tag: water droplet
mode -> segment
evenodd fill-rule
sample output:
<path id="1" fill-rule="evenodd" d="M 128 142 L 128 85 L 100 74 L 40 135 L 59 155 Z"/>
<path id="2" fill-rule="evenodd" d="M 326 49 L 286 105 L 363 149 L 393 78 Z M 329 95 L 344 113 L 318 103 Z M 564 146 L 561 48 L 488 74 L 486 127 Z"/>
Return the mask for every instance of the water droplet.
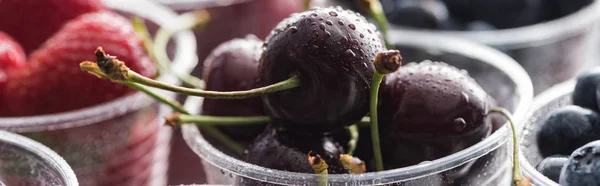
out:
<path id="1" fill-rule="evenodd" d="M 329 26 L 333 25 L 333 22 L 329 20 L 328 19 L 325 23 L 328 25 L 331 25 Z"/>
<path id="2" fill-rule="evenodd" d="M 328 37 L 332 36 L 330 35 L 332 34 L 328 31 L 325 31 L 325 35 Z"/>
<path id="3" fill-rule="evenodd" d="M 319 26 L 319 27 L 321 30 L 325 30 L 326 25 L 324 23 L 320 23 Z"/>
<path id="4" fill-rule="evenodd" d="M 462 118 L 457 118 L 453 120 L 453 126 L 455 130 L 455 131 L 459 132 L 463 130 L 467 127 L 466 121 Z"/>
<path id="5" fill-rule="evenodd" d="M 329 15 L 333 16 L 337 16 L 337 13 L 332 11 L 331 12 L 330 10 Z"/>
<path id="6" fill-rule="evenodd" d="M 345 35 L 343 38 L 342 36 L 341 42 L 345 43 L 348 42 L 348 39 Z"/>
<path id="7" fill-rule="evenodd" d="M 345 25 L 344 24 L 344 22 L 340 20 L 339 22 L 338 20 L 338 24 L 341 26 Z"/>
<path id="8" fill-rule="evenodd" d="M 345 51 L 345 55 L 348 57 L 355 57 L 356 56 L 354 52 L 350 49 L 349 49 Z"/>
<path id="9" fill-rule="evenodd" d="M 299 29 L 295 26 L 293 26 L 288 29 L 288 30 L 291 34 L 295 34 L 298 30 Z"/>
<path id="10" fill-rule="evenodd" d="M 364 35 L 362 34 L 358 35 L 361 37 L 359 38 L 364 38 Z"/>
<path id="11" fill-rule="evenodd" d="M 372 34 L 372 31 L 369 29 L 366 30 L 371 34 Z"/>
<path id="12" fill-rule="evenodd" d="M 319 15 L 317 13 L 313 13 L 312 12 L 311 17 L 317 17 Z"/>
<path id="13" fill-rule="evenodd" d="M 351 28 L 353 30 L 357 29 L 355 28 L 357 27 L 353 24 L 350 24 L 348 25 L 350 29 Z"/>
<path id="14" fill-rule="evenodd" d="M 359 45 L 359 44 L 358 40 L 355 39 L 352 41 L 354 45 Z"/>
<path id="15" fill-rule="evenodd" d="M 445 82 L 452 82 L 452 80 L 450 79 L 444 79 Z"/>
<path id="16" fill-rule="evenodd" d="M 324 19 L 323 18 L 319 18 L 319 21 L 323 21 Z"/>

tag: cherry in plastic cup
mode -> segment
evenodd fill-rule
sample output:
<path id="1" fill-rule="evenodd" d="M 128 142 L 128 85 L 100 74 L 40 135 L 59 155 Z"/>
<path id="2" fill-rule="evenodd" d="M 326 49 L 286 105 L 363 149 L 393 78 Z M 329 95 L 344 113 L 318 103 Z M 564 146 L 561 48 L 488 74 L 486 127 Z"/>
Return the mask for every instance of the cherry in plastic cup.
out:
<path id="1" fill-rule="evenodd" d="M 516 125 L 523 123 L 533 97 L 533 88 L 529 77 L 523 68 L 511 58 L 498 51 L 486 46 L 465 41 L 433 34 L 398 31 L 390 31 L 390 40 L 401 52 L 404 62 L 418 62 L 428 59 L 435 61 L 444 61 L 461 69 L 465 69 L 491 96 L 495 98 L 499 105 L 511 111 Z M 511 149 L 509 126 L 505 124 L 497 126 L 491 135 L 472 146 L 442 158 L 411 166 L 378 172 L 371 172 L 358 175 L 339 175 L 331 174 L 327 176 L 329 185 L 388 185 L 392 184 L 405 185 L 510 185 L 512 172 Z M 209 184 L 264 185 L 314 185 L 320 177 L 313 174 L 295 173 L 270 169 L 250 164 L 227 155 L 208 142 L 197 127 L 193 125 L 183 125 L 182 130 L 185 139 L 189 146 L 202 160 Z M 203 99 L 198 97 L 188 97 L 185 107 L 194 113 L 199 113 Z M 463 175 L 456 179 L 445 179 L 448 175 Z"/>
<path id="2" fill-rule="evenodd" d="M 170 127 L 164 125 L 163 116 L 171 112 L 169 108 L 161 105 L 141 92 L 137 92 L 103 104 L 62 113 L 27 117 L 6 117 L 0 118 L 0 129 L 6 130 L 22 134 L 42 143 L 57 152 L 71 165 L 81 184 L 86 186 L 103 185 L 137 186 L 142 185 L 166 185 L 166 180 L 172 131 Z M 108 7 L 130 18 L 135 15 L 143 19 L 148 26 L 155 32 L 158 25 L 168 28 L 174 24 L 177 14 L 166 7 L 145 0 L 104 0 Z M 175 35 L 168 50 L 173 61 L 173 69 L 179 73 L 188 73 L 197 63 L 195 51 L 195 38 L 192 32 L 186 31 Z M 173 77 L 168 75 L 162 75 L 159 80 L 175 84 L 179 82 Z M 165 96 L 175 98 L 174 94 L 160 91 Z"/>
<path id="3" fill-rule="evenodd" d="M 0 130 L 0 185 L 12 186 L 15 185 L 47 185 L 70 186 L 78 186 L 79 184 L 73 171 L 64 159 L 49 148 L 40 143 L 20 135 L 6 131 Z"/>
<path id="4" fill-rule="evenodd" d="M 521 149 L 520 159 L 521 165 L 525 175 L 531 178 L 533 185 L 558 186 L 560 185 L 536 170 L 535 166 L 544 159 L 543 158 L 539 151 L 537 144 L 537 139 L 536 137 L 540 130 L 543 121 L 550 112 L 563 106 L 572 105 L 572 98 L 571 96 L 577 82 L 574 79 L 558 84 L 548 89 L 537 96 L 535 98 L 532 104 L 530 112 L 526 121 L 519 129 L 520 137 L 519 142 Z"/>

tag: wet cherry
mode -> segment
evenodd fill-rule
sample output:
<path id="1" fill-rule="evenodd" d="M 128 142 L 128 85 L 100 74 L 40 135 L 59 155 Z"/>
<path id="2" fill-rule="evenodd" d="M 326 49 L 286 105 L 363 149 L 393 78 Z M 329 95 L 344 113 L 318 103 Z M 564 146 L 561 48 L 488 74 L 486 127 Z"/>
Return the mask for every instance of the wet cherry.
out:
<path id="1" fill-rule="evenodd" d="M 295 74 L 299 75 L 302 86 L 292 89 L 263 96 L 263 102 L 269 116 L 277 120 L 284 121 L 285 124 L 298 130 L 311 131 L 328 131 L 352 124 L 361 119 L 368 111 L 370 84 L 374 69 L 372 62 L 376 53 L 384 50 L 385 46 L 375 26 L 367 22 L 364 17 L 354 12 L 337 8 L 318 8 L 293 15 L 280 23 L 267 38 L 265 46 L 267 51 L 261 57 L 259 71 L 262 86 L 273 84 L 284 80 Z"/>
<path id="2" fill-rule="evenodd" d="M 489 97 L 486 93 L 466 72 L 441 62 L 424 61 L 420 63 L 411 63 L 401 67 L 399 71 L 389 75 L 384 81 L 380 90 L 379 115 L 381 137 L 384 159 L 388 168 L 395 168 L 417 164 L 423 161 L 432 160 L 446 156 L 466 148 L 480 141 L 491 133 L 491 122 L 485 119 L 490 106 L 488 101 Z"/>
<path id="3" fill-rule="evenodd" d="M 237 38 L 221 44 L 210 54 L 204 63 L 204 67 L 203 78 L 206 83 L 206 90 L 219 91 L 236 91 L 253 89 L 257 87 L 258 71 L 258 61 L 262 52 L 262 41 L 253 35 L 249 35 L 244 38 Z M 205 99 L 202 106 L 202 115 L 219 116 L 263 116 L 265 115 L 260 96 L 244 99 Z M 238 141 L 252 141 L 264 129 L 264 125 L 252 125 L 248 126 L 219 126 L 219 129 L 229 136 Z"/>

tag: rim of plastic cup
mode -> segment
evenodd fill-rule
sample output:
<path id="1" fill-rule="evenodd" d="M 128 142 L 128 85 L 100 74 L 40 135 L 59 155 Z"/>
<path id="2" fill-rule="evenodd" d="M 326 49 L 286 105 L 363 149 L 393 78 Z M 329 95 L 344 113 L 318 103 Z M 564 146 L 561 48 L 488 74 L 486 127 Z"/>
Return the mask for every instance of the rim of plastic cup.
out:
<path id="1" fill-rule="evenodd" d="M 65 184 L 65 186 L 77 186 L 79 185 L 78 181 L 74 172 L 68 163 L 60 156 L 55 152 L 46 146 L 38 142 L 23 136 L 8 131 L 0 130 L 0 141 L 7 143 L 13 146 L 21 148 L 36 155 L 46 163 L 53 169 L 60 174 L 62 180 Z"/>
<path id="2" fill-rule="evenodd" d="M 481 31 L 447 31 L 420 29 L 414 29 L 396 26 L 392 29 L 401 29 L 413 32 L 427 32 L 431 34 L 441 34 L 450 35 L 456 37 L 460 37 L 496 47 L 503 47 L 507 48 L 518 47 L 535 46 L 540 44 L 540 42 L 550 42 L 569 37 L 583 30 L 590 28 L 591 25 L 600 23 L 600 0 L 594 0 L 592 3 L 573 13 L 556 19 L 531 25 L 513 28 L 505 29 Z"/>
<path id="3" fill-rule="evenodd" d="M 21 117 L 0 117 L 0 129 L 16 132 L 35 132 L 39 131 L 61 129 L 92 124 L 122 115 L 139 109 L 154 103 L 153 99 L 141 92 L 137 92 L 108 102 L 93 106 L 71 111 L 53 114 Z M 175 19 L 178 14 L 164 6 L 158 4 L 147 0 L 104 0 L 105 4 L 114 10 L 131 13 L 152 21 L 161 26 L 167 28 L 172 28 L 177 25 Z M 173 71 L 177 73 L 188 74 L 197 65 L 196 44 L 196 39 L 194 35 L 191 31 L 182 31 L 173 36 L 175 43 L 176 50 L 172 63 Z M 161 75 L 158 80 L 170 83 L 178 83 L 179 81 L 174 77 L 166 75 Z M 151 89 L 162 95 L 174 97 L 173 93 L 163 91 L 156 89 Z"/>
<path id="4" fill-rule="evenodd" d="M 504 72 L 517 85 L 515 92 L 521 99 L 515 108 L 513 118 L 517 125 L 523 123 L 533 97 L 533 90 L 530 78 L 525 71 L 516 61 L 505 54 L 486 46 L 455 38 L 424 33 L 408 32 L 395 30 L 390 32 L 390 41 L 406 45 L 458 54 L 482 61 Z M 482 141 L 468 148 L 448 156 L 417 165 L 390 170 L 366 173 L 357 175 L 347 174 L 331 174 L 327 176 L 329 183 L 346 183 L 350 180 L 355 183 L 384 184 L 390 182 L 413 179 L 430 175 L 459 166 L 464 163 L 482 156 L 504 144 L 508 139 L 509 125 L 504 126 Z M 227 170 L 237 175 L 249 178 L 266 178 L 270 180 L 260 180 L 268 182 L 282 184 L 273 180 L 281 179 L 297 181 L 301 180 L 318 179 L 319 175 L 302 173 L 296 173 L 265 168 L 242 161 L 226 155 L 214 147 L 204 139 L 195 125 L 182 125 L 183 135 L 188 146 L 205 161 L 219 168 Z M 202 101 L 201 97 L 188 97 L 184 107 L 193 113 L 198 113 Z"/>
<path id="5" fill-rule="evenodd" d="M 575 87 L 576 83 L 576 79 L 572 79 L 556 85 L 550 88 L 536 96 L 532 103 L 528 118 L 532 116 L 535 112 L 551 103 L 559 98 L 572 93 Z M 532 180 L 534 184 L 544 185 L 549 186 L 560 186 L 559 184 L 553 181 L 542 174 L 531 164 L 527 160 L 524 155 L 522 150 L 519 154 L 520 159 L 520 163 L 524 173 L 529 176 Z M 521 125 L 517 127 L 518 129 L 518 133 L 522 134 L 525 129 L 526 125 Z M 521 144 L 523 138 L 519 138 L 519 144 Z"/>

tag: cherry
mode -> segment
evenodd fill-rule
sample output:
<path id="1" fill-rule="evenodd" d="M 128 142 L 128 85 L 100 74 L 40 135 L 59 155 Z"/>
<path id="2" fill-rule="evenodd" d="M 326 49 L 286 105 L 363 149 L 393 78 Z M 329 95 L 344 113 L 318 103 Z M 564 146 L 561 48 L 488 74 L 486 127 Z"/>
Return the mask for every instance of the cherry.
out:
<path id="1" fill-rule="evenodd" d="M 466 148 L 480 141 L 491 133 L 492 123 L 485 118 L 490 106 L 488 102 L 489 96 L 466 72 L 441 62 L 424 61 L 420 63 L 410 63 L 402 67 L 396 72 L 387 76 L 380 88 L 379 117 L 383 156 L 388 168 L 395 168 L 417 164 L 423 161 L 432 160 L 446 156 Z"/>
<path id="2" fill-rule="evenodd" d="M 369 106 L 370 83 L 374 68 L 371 61 L 379 51 L 383 51 L 385 47 L 381 37 L 375 26 L 366 21 L 364 17 L 354 12 L 338 8 L 316 8 L 302 13 L 294 14 L 279 24 L 267 38 L 265 45 L 266 51 L 260 59 L 259 73 L 262 86 L 270 85 L 287 79 L 295 73 L 299 76 L 302 86 L 289 90 L 263 95 L 263 102 L 268 115 L 297 130 L 312 131 L 328 131 L 352 124 L 361 119 L 368 112 Z"/>
<path id="3" fill-rule="evenodd" d="M 262 41 L 253 35 L 249 35 L 244 38 L 238 38 L 223 43 L 213 50 L 204 63 L 204 67 L 203 78 L 206 84 L 206 90 L 219 91 L 232 91 L 249 90 L 257 87 L 258 71 L 258 60 L 262 52 Z M 261 116 L 265 115 L 260 96 L 243 99 L 205 99 L 202 106 L 202 115 L 219 116 Z M 233 139 L 240 142 L 251 141 L 264 130 L 264 125 L 250 125 L 246 126 L 219 126 L 218 128 Z"/>
<path id="4" fill-rule="evenodd" d="M 328 171 L 331 174 L 351 173 L 344 168 L 339 158 L 345 151 L 342 146 L 345 142 L 335 140 L 335 133 L 343 133 L 344 130 L 338 131 L 328 134 L 306 133 L 299 133 L 296 131 L 287 129 L 277 121 L 267 127 L 265 131 L 248 147 L 245 159 L 246 162 L 268 168 L 293 172 L 306 173 L 315 173 L 308 162 L 307 158 L 308 152 L 313 152 L 321 156 L 329 166 Z"/>

